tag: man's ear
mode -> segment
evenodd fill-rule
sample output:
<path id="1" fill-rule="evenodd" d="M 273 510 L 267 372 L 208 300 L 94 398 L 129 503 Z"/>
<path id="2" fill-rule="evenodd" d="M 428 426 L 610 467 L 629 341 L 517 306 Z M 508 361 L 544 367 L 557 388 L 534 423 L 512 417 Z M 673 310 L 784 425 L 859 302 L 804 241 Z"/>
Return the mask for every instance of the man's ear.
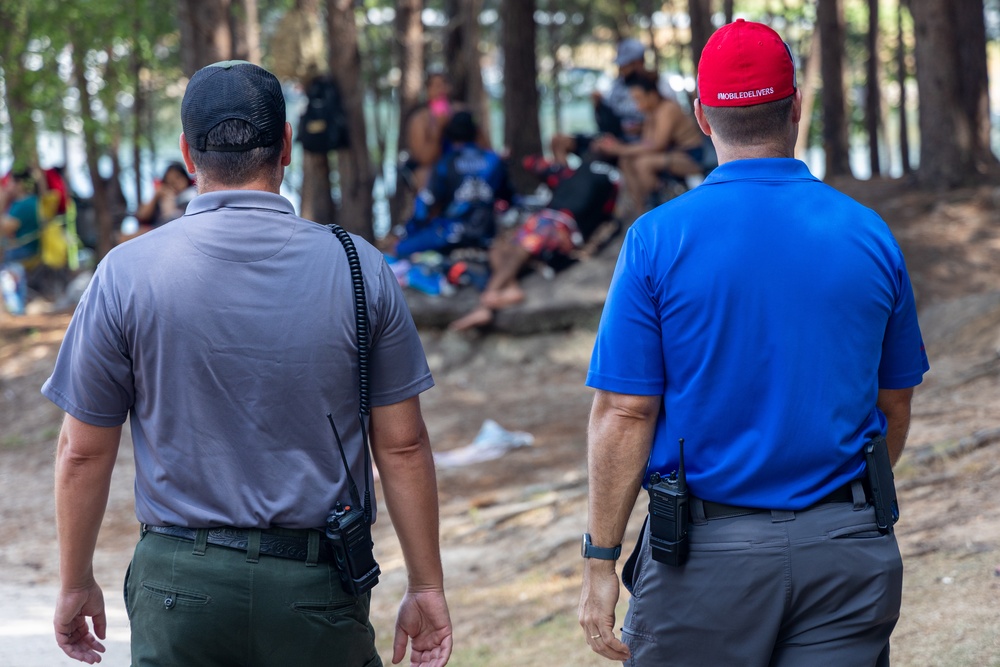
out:
<path id="1" fill-rule="evenodd" d="M 189 173 L 194 175 L 196 172 L 196 167 L 190 156 L 190 147 L 183 132 L 179 139 L 179 144 L 184 163 Z"/>
<path id="2" fill-rule="evenodd" d="M 800 88 L 795 90 L 791 114 L 791 119 L 793 123 L 800 123 L 802 112 L 802 94 Z"/>
<path id="3" fill-rule="evenodd" d="M 712 130 L 708 120 L 700 103 L 700 99 L 696 98 L 694 101 L 694 112 L 696 120 L 702 132 L 707 136 L 712 137 Z"/>

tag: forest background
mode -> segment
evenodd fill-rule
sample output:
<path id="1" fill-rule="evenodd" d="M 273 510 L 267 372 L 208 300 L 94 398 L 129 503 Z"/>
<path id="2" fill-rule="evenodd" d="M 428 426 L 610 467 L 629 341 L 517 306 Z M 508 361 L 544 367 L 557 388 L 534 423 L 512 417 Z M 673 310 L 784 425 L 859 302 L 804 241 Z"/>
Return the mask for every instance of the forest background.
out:
<path id="1" fill-rule="evenodd" d="M 72 187 L 90 197 L 96 223 L 91 241 L 101 257 L 112 245 L 113 231 L 127 212 L 152 193 L 153 183 L 168 161 L 178 158 L 179 104 L 187 79 L 198 67 L 231 57 L 255 61 L 275 71 L 286 85 L 290 121 L 296 121 L 306 98 L 302 91 L 317 76 L 330 76 L 343 94 L 351 146 L 325 155 L 298 151 L 286 185 L 304 217 L 337 222 L 370 238 L 399 219 L 407 207 L 403 188 L 396 188 L 395 168 L 401 124 L 420 101 L 426 70 L 447 70 L 454 84 L 455 95 L 476 110 L 496 148 L 508 151 L 520 190 L 530 190 L 534 185 L 518 168 L 522 156 L 542 152 L 553 132 L 592 131 L 588 94 L 610 75 L 616 42 L 631 35 L 650 45 L 646 65 L 662 73 L 685 102 L 694 95 L 695 64 L 711 31 L 738 16 L 769 23 L 787 39 L 797 63 L 806 109 L 798 150 L 824 178 L 852 175 L 910 177 L 917 186 L 944 189 L 981 182 L 996 171 L 999 141 L 995 114 L 991 114 L 990 70 L 1000 71 L 1000 0 L 0 0 L 0 22 L 7 37 L 0 42 L 0 172 L 37 163 L 65 166 Z M 1000 108 L 1000 86 L 993 84 L 992 109 Z"/>

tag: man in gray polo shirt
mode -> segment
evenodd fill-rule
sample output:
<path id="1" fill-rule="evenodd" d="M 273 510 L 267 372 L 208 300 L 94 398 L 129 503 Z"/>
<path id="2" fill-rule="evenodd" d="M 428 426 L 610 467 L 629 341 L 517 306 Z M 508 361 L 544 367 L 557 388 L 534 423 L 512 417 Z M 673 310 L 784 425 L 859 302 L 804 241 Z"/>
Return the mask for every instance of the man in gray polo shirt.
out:
<path id="1" fill-rule="evenodd" d="M 56 639 L 67 655 L 89 664 L 99 660 L 106 628 L 102 591 L 93 578 L 92 561 L 124 420 L 129 416 L 136 462 L 136 515 L 143 527 L 126 580 L 126 603 L 132 626 L 132 665 L 381 665 L 368 617 L 370 593 L 345 593 L 324 527 L 333 508 L 353 504 L 349 477 L 363 490 L 372 483 L 363 440 L 366 421 L 387 504 L 403 549 L 410 584 L 399 609 L 392 660 L 402 660 L 410 639 L 412 664 L 443 666 L 449 660 L 452 637 L 439 553 L 436 483 L 428 436 L 420 413 L 419 394 L 433 385 L 418 336 L 392 272 L 372 246 L 355 237 L 370 315 L 370 416 L 359 419 L 358 352 L 351 276 L 344 247 L 327 228 L 296 216 L 290 203 L 278 194 L 292 146 L 280 85 L 270 73 L 252 64 L 232 60 L 203 68 L 190 81 L 182 105 L 181 148 L 188 170 L 197 174 L 199 193 L 181 219 L 115 248 L 102 262 L 69 327 L 53 373 L 41 391 L 66 412 L 56 459 L 56 504 L 61 583 L 54 621 Z M 336 443 L 331 421 L 342 439 L 345 459 Z"/>

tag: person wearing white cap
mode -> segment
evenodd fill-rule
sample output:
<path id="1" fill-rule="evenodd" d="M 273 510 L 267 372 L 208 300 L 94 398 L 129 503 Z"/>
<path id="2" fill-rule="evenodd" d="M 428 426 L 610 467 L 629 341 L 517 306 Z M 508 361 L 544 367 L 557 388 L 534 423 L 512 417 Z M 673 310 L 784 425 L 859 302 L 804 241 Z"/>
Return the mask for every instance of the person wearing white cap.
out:
<path id="1" fill-rule="evenodd" d="M 578 134 L 570 135 L 558 134 L 553 137 L 550 145 L 554 160 L 561 164 L 566 164 L 569 154 L 583 155 L 593 148 L 591 143 L 601 135 L 611 135 L 623 142 L 628 143 L 639 141 L 642 131 L 643 115 L 630 94 L 624 79 L 644 68 L 645 46 L 636 39 L 628 38 L 619 43 L 616 57 L 614 62 L 618 69 L 618 74 L 606 96 L 596 90 L 593 95 L 598 134 Z"/>

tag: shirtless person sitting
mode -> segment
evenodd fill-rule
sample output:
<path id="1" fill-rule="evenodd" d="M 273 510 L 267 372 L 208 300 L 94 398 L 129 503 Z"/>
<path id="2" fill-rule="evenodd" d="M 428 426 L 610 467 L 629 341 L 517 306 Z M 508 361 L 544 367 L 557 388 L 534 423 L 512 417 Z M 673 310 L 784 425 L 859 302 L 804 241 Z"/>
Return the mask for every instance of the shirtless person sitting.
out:
<path id="1" fill-rule="evenodd" d="M 658 88 L 656 74 L 644 71 L 632 75 L 625 80 L 630 92 L 644 116 L 642 139 L 637 143 L 627 144 L 610 137 L 600 138 L 598 147 L 603 153 L 617 156 L 625 187 L 633 206 L 639 210 L 645 209 L 653 193 L 662 186 L 660 175 L 665 172 L 679 178 L 702 173 L 703 135 L 692 117 L 686 113 L 676 101 L 663 97 Z"/>

